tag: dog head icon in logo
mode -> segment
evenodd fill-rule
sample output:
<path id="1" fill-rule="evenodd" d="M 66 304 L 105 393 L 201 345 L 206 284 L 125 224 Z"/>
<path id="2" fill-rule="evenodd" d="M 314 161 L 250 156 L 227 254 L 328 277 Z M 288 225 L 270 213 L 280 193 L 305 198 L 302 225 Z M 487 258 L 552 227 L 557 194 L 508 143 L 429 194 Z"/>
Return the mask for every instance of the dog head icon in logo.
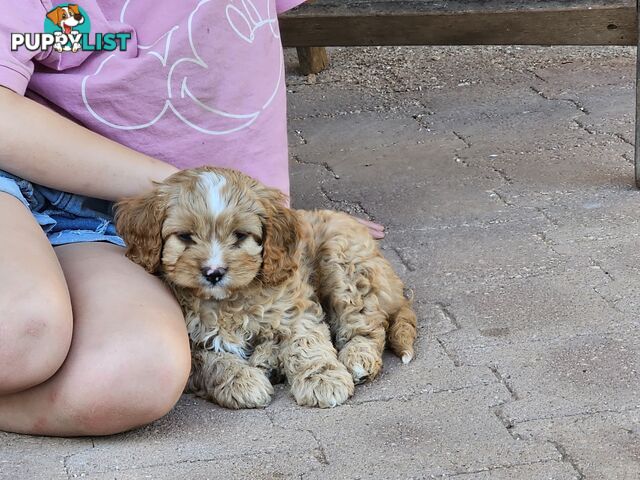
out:
<path id="1" fill-rule="evenodd" d="M 56 42 L 54 47 L 58 52 L 67 51 L 71 51 L 76 52 L 81 48 L 80 41 L 81 34 L 88 32 L 88 19 L 85 12 L 76 4 L 68 4 L 64 5 L 59 5 L 50 11 L 46 15 L 48 22 L 45 23 L 45 29 L 57 34 L 61 41 Z"/>

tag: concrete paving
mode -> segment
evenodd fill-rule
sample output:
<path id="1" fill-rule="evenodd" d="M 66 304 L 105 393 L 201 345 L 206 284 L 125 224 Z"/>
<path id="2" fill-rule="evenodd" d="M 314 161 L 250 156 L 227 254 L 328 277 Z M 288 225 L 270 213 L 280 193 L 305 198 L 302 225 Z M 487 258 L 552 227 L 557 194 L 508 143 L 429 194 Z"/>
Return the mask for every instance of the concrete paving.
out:
<path id="1" fill-rule="evenodd" d="M 287 54 L 293 205 L 300 208 L 332 207 L 377 220 L 389 228 L 382 247 L 414 293 L 420 329 L 416 361 L 405 367 L 389 355 L 382 378 L 359 388 L 347 405 L 329 411 L 299 408 L 281 386 L 272 405 L 261 411 L 228 411 L 186 395 L 169 416 L 143 429 L 108 438 L 52 439 L 0 434 L 0 479 L 289 479 L 408 479 L 453 478 L 464 480 L 507 479 L 640 479 L 640 332 L 640 193 L 633 186 L 634 51 L 622 48 L 403 48 L 332 49 L 333 68 L 317 76 L 298 76 L 292 51 Z"/>

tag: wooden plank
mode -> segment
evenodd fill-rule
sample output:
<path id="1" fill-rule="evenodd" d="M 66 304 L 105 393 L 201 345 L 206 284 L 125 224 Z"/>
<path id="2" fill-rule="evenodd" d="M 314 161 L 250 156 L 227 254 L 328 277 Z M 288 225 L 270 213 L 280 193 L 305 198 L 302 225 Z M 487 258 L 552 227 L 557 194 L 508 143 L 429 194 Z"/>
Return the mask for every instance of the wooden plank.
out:
<path id="1" fill-rule="evenodd" d="M 543 11 L 574 10 L 587 10 L 607 8 L 634 8 L 636 2 L 632 0 L 307 0 L 294 11 L 299 13 L 312 11 L 308 7 L 313 3 L 313 10 L 317 13 L 326 13 L 342 16 L 347 12 L 354 14 L 382 15 L 399 12 L 404 14 L 437 13 L 448 13 L 457 14 L 475 12 L 475 13 Z"/>
<path id="2" fill-rule="evenodd" d="M 635 1 L 550 1 L 478 0 L 456 1 L 412 0 L 319 0 L 311 5 L 304 5 L 281 17 L 280 24 L 284 46 L 293 46 L 422 45 L 636 45 L 638 36 Z"/>

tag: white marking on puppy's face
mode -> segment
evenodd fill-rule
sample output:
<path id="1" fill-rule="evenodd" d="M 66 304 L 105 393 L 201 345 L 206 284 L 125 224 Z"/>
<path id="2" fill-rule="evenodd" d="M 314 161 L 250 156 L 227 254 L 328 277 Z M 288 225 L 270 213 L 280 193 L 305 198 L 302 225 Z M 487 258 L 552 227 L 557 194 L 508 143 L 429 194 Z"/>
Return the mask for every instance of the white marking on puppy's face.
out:
<path id="1" fill-rule="evenodd" d="M 213 271 L 221 267 L 226 268 L 222 254 L 222 248 L 218 241 L 212 241 L 210 251 L 210 255 L 205 264 L 204 267 L 210 269 L 208 270 Z"/>
<path id="2" fill-rule="evenodd" d="M 207 211 L 214 222 L 217 217 L 229 207 L 225 198 L 222 190 L 226 183 L 226 178 L 213 172 L 206 172 L 200 175 L 200 184 L 206 201 Z M 209 256 L 203 267 L 209 271 L 213 271 L 219 268 L 226 268 L 225 261 L 222 254 L 224 249 L 218 240 L 212 240 L 210 245 Z"/>
<path id="3" fill-rule="evenodd" d="M 222 189 L 226 184 L 226 180 L 224 177 L 213 172 L 205 172 L 200 177 L 200 182 L 205 194 L 208 209 L 212 216 L 217 216 L 227 208 L 227 202 L 222 193 Z"/>

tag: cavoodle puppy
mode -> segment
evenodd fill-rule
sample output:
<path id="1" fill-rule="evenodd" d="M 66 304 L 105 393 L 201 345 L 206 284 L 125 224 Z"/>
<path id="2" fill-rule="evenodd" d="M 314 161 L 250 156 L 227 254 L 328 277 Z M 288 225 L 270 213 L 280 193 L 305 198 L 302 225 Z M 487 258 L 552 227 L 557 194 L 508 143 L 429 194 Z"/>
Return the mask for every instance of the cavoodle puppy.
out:
<path id="1" fill-rule="evenodd" d="M 310 212 L 286 208 L 286 196 L 236 171 L 206 167 L 178 172 L 147 194 L 118 203 L 116 226 L 128 245 L 126 256 L 152 273 L 161 275 L 174 290 L 184 310 L 192 347 L 193 368 L 187 389 L 226 408 L 251 408 L 267 406 L 274 391 L 270 380 L 284 375 L 298 404 L 307 406 L 332 407 L 343 403 L 354 391 L 354 384 L 374 378 L 381 370 L 385 340 L 405 364 L 414 357 L 413 345 L 416 337 L 416 317 L 403 293 L 403 284 L 381 254 L 366 228 L 345 214 L 326 211 Z"/>

